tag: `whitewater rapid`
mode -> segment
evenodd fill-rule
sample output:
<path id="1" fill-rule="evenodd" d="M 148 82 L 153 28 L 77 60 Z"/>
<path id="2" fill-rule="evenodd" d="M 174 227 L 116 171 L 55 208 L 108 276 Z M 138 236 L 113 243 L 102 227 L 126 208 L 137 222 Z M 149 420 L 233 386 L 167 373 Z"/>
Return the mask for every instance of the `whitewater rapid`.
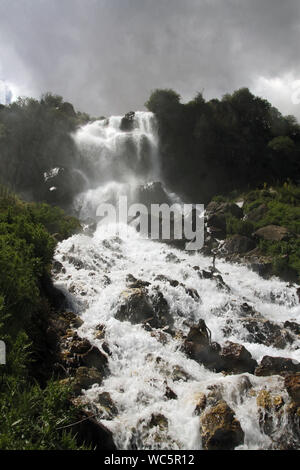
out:
<path id="1" fill-rule="evenodd" d="M 104 341 L 108 344 L 111 355 L 108 360 L 110 373 L 101 386 L 95 385 L 85 393 L 88 399 L 96 403 L 100 392 L 109 392 L 118 410 L 118 416 L 111 420 L 103 420 L 106 426 L 112 430 L 117 447 L 121 449 L 130 448 L 134 434 L 138 435 L 137 444 L 145 448 L 176 449 L 201 449 L 201 440 L 199 434 L 199 417 L 193 413 L 200 395 L 211 385 L 221 384 L 223 397 L 235 412 L 245 433 L 244 449 L 268 448 L 271 439 L 260 432 L 255 395 L 243 397 L 240 374 L 225 376 L 209 371 L 180 352 L 181 340 L 167 335 L 166 345 L 141 326 L 119 321 L 114 317 L 122 299 L 122 293 L 126 288 L 126 275 L 131 274 L 137 278 L 151 282 L 150 290 L 158 286 L 169 304 L 175 323 L 175 329 L 187 335 L 188 330 L 187 321 L 194 323 L 202 317 L 212 332 L 212 339 L 222 344 L 227 340 L 244 344 L 258 362 L 265 355 L 288 357 L 300 361 L 300 341 L 294 342 L 292 347 L 278 350 L 272 347 L 245 342 L 245 332 L 237 319 L 235 325 L 235 334 L 224 337 L 223 329 L 229 317 L 236 321 L 228 304 L 240 305 L 246 302 L 272 321 L 281 323 L 287 320 L 295 320 L 300 313 L 295 289 L 276 279 L 264 280 L 245 267 L 218 261 L 217 267 L 226 283 L 231 289 L 230 293 L 220 291 L 213 280 L 200 278 L 193 267 L 198 266 L 202 269 L 209 269 L 210 259 L 196 253 L 191 254 L 168 247 L 163 244 L 142 239 L 133 228 L 122 238 L 108 236 L 102 226 L 92 237 L 77 235 L 61 243 L 57 250 L 56 259 L 62 263 L 66 271 L 57 277 L 57 285 L 66 291 L 73 306 L 84 322 L 78 333 L 101 349 Z M 255 392 L 266 387 L 283 395 L 282 378 L 275 376 L 266 378 L 243 374 L 248 376 Z M 154 412 L 162 414 L 168 419 L 168 432 L 162 432 L 156 442 L 153 430 L 143 430 L 144 425 Z M 201 299 L 201 303 L 190 297 L 182 286 L 173 287 L 165 282 L 154 280 L 158 274 L 163 274 L 197 290 Z M 178 381 L 172 377 L 172 370 L 179 365 L 189 378 Z M 96 326 L 105 325 L 105 340 L 95 340 Z M 165 395 L 166 384 L 177 394 L 178 400 L 166 400 Z M 82 269 L 77 269 L 68 259 L 70 255 L 83 261 Z"/>
<path id="2" fill-rule="evenodd" d="M 132 226 L 124 232 L 121 226 L 119 236 L 112 234 L 111 227 L 98 225 L 93 235 L 78 234 L 58 244 L 55 257 L 65 268 L 54 274 L 55 284 L 65 292 L 71 307 L 84 321 L 77 333 L 108 354 L 109 373 L 100 386 L 96 384 L 83 393 L 85 399 L 97 410 L 98 395 L 108 391 L 117 409 L 117 413 L 110 417 L 101 411 L 99 419 L 112 431 L 118 449 L 201 449 L 199 416 L 195 415 L 195 407 L 202 393 L 209 393 L 212 387 L 218 390 L 235 413 L 245 434 L 243 449 L 268 449 L 272 444 L 271 439 L 261 431 L 256 400 L 258 391 L 264 389 L 280 394 L 288 404 L 289 399 L 283 385 L 283 378 L 279 376 L 259 377 L 250 374 L 228 375 L 213 372 L 187 357 L 181 350 L 183 336 L 188 333 L 190 325 L 203 318 L 211 332 L 213 341 L 223 344 L 227 341 L 243 344 L 259 363 L 264 355 L 286 357 L 300 361 L 300 342 L 298 338 L 283 350 L 247 341 L 248 335 L 237 313 L 245 302 L 265 318 L 282 326 L 286 320 L 297 321 L 300 311 L 296 288 L 276 279 L 264 280 L 246 267 L 218 260 L 216 266 L 229 290 L 219 288 L 215 280 L 200 278 L 197 268 L 208 271 L 212 260 L 197 253 L 181 251 L 162 243 L 143 239 Z M 88 123 L 73 136 L 87 168 L 85 176 L 90 186 L 78 196 L 74 204 L 81 219 L 93 218 L 98 204 L 109 201 L 114 203 L 120 195 L 125 193 L 133 198 L 138 185 L 159 179 L 158 139 L 155 118 L 151 113 L 136 113 L 134 128 L 129 132 L 120 131 L 122 116 Z M 124 298 L 128 274 L 152 284 L 147 288 L 150 295 L 158 288 L 168 303 L 177 334 L 172 336 L 159 330 L 148 331 L 140 324 L 133 325 L 127 321 L 119 321 L 115 316 Z M 148 426 L 153 415 L 163 416 L 168 426 Z M 159 274 L 179 282 L 175 288 L 165 281 L 156 279 Z M 197 289 L 200 299 L 192 297 L 187 293 L 187 288 Z M 167 386 L 177 395 L 176 399 L 166 399 Z M 103 339 L 97 336 L 99 329 L 106 332 Z M 225 332 L 229 322 L 232 330 Z"/>

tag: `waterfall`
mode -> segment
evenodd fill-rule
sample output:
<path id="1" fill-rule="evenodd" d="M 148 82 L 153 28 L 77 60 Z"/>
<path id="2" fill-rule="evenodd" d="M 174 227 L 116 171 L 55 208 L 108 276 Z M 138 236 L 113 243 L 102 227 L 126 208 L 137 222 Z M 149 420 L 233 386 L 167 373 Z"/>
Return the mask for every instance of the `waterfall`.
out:
<path id="1" fill-rule="evenodd" d="M 300 362 L 300 340 L 296 336 L 293 342 L 283 346 L 269 345 L 250 337 L 241 313 L 245 304 L 265 320 L 281 327 L 286 320 L 295 321 L 300 314 L 296 288 L 276 279 L 264 280 L 246 267 L 219 260 L 216 265 L 227 289 L 220 288 L 216 280 L 199 276 L 199 270 L 209 271 L 211 260 L 196 252 L 188 253 L 158 242 L 144 239 L 131 227 L 122 238 L 113 236 L 100 225 L 93 235 L 78 234 L 60 243 L 57 248 L 55 257 L 65 268 L 55 275 L 55 284 L 66 291 L 71 305 L 84 322 L 77 332 L 103 351 L 109 351 L 108 357 L 109 373 L 100 385 L 94 385 L 83 393 L 83 397 L 99 414 L 98 419 L 112 431 L 118 449 L 202 449 L 199 417 L 194 410 L 202 394 L 209 396 L 215 389 L 233 410 L 245 434 L 244 442 L 238 449 L 270 449 L 275 439 L 292 432 L 282 427 L 274 430 L 272 437 L 262 429 L 257 399 L 261 389 L 280 395 L 285 403 L 283 410 L 289 405 L 289 399 L 281 376 L 259 377 L 249 373 L 224 375 L 210 370 L 188 357 L 182 350 L 182 338 L 187 335 L 190 325 L 204 319 L 214 341 L 222 345 L 228 340 L 245 346 L 255 360 L 260 361 L 264 355 L 286 357 Z M 82 127 L 74 137 L 85 163 L 86 175 L 90 182 L 90 188 L 79 196 L 75 202 L 80 208 L 82 218 L 88 217 L 99 202 L 111 200 L 123 193 L 129 194 L 140 184 L 159 179 L 159 157 L 155 118 L 151 113 L 137 112 L 135 116 L 132 130 L 120 131 L 121 116 L 93 122 Z M 135 324 L 119 319 L 118 313 L 126 295 L 128 274 L 146 283 L 148 295 L 153 296 L 161 292 L 173 317 L 175 334 L 171 335 L 162 328 L 148 329 L 142 324 Z M 111 415 L 103 410 L 98 401 L 99 394 L 109 392 L 117 411 Z M 173 400 L 166 397 L 167 387 L 173 391 Z M 159 416 L 162 422 L 152 424 L 153 416 Z M 104 338 L 97 335 L 100 327 L 106 332 Z M 190 295 L 191 289 L 197 290 L 199 298 Z"/>
<path id="2" fill-rule="evenodd" d="M 151 112 L 134 112 L 134 117 L 130 122 L 130 130 L 121 130 L 123 116 L 114 116 L 89 123 L 80 128 L 74 136 L 75 141 L 79 149 L 83 167 L 89 180 L 89 188 L 78 196 L 75 203 L 82 219 L 95 215 L 96 207 L 102 202 L 115 202 L 120 195 L 127 195 L 132 202 L 135 196 L 135 192 L 138 185 L 160 179 L 160 170 L 158 148 L 157 126 L 155 117 Z"/>

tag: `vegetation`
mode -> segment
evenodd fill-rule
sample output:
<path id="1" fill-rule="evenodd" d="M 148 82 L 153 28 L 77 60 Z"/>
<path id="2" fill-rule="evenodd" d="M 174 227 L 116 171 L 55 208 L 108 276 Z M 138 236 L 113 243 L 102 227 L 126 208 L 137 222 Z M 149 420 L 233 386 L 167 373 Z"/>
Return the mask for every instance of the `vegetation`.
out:
<path id="1" fill-rule="evenodd" d="M 289 182 L 279 186 L 268 188 L 265 183 L 264 189 L 259 189 L 244 193 L 237 194 L 236 191 L 233 195 L 225 197 L 222 196 L 213 198 L 217 202 L 234 202 L 240 200 L 244 200 L 244 219 L 239 219 L 229 214 L 225 213 L 226 219 L 226 230 L 228 237 L 237 234 L 252 237 L 253 233 L 260 228 L 270 225 L 275 225 L 284 227 L 288 229 L 289 235 L 288 239 L 280 241 L 260 240 L 258 246 L 261 255 L 269 257 L 272 261 L 273 269 L 274 274 L 287 280 L 300 281 L 300 187 Z"/>
<path id="2" fill-rule="evenodd" d="M 281 184 L 289 178 L 295 182 L 300 179 L 300 164 L 299 160 L 300 144 L 300 127 L 294 116 L 284 116 L 266 100 L 255 96 L 245 87 L 231 94 L 225 95 L 221 100 L 215 99 L 206 102 L 200 92 L 193 100 L 185 104 L 180 103 L 180 96 L 172 90 L 154 90 L 146 104 L 147 108 L 156 114 L 158 120 L 162 161 L 162 169 L 165 179 L 172 188 L 193 202 L 207 202 L 216 194 L 228 194 L 234 190 L 245 190 L 260 186 L 265 182 L 272 184 Z"/>
<path id="3" fill-rule="evenodd" d="M 78 227 L 78 223 L 75 219 L 65 216 L 62 210 L 48 206 L 24 203 L 2 186 L 0 193 L 0 338 L 5 341 L 7 350 L 7 365 L 0 365 L 1 380 L 0 385 L 0 449 L 70 449 L 79 448 L 74 436 L 63 427 L 75 421 L 76 409 L 69 402 L 70 391 L 65 387 L 51 378 L 51 370 L 46 371 L 50 377 L 45 383 L 39 383 L 37 379 L 40 374 L 36 365 L 41 352 L 40 347 L 43 336 L 42 324 L 46 323 L 51 308 L 41 286 L 42 277 L 49 273 L 49 268 L 53 255 L 56 242 L 47 229 L 56 230 L 61 238 L 71 235 Z M 44 367 L 48 366 L 44 356 Z"/>
<path id="4" fill-rule="evenodd" d="M 46 93 L 40 101 L 30 98 L 21 98 L 7 107 L 0 105 L 0 180 L 28 200 L 42 201 L 59 203 L 64 206 L 71 201 L 73 196 L 80 188 L 81 181 L 77 173 L 73 170 L 80 166 L 80 158 L 71 134 L 76 130 L 77 126 L 88 121 L 89 115 L 82 113 L 75 113 L 73 106 L 69 103 L 63 101 L 62 97 Z M 49 188 L 45 182 L 45 174 L 54 168 L 59 168 L 63 170 L 61 186 L 65 186 L 59 195 L 49 192 Z"/>

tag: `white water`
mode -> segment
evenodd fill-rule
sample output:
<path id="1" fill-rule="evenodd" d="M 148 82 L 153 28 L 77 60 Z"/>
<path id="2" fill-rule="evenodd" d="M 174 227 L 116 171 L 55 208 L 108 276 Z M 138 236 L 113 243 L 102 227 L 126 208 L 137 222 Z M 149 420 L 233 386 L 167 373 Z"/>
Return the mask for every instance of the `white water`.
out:
<path id="1" fill-rule="evenodd" d="M 182 343 L 180 336 L 173 338 L 167 334 L 165 344 L 161 343 L 157 332 L 156 337 L 141 326 L 119 321 L 115 317 L 122 298 L 122 293 L 126 288 L 126 275 L 131 274 L 139 279 L 151 282 L 150 294 L 157 285 L 169 304 L 178 331 L 185 335 L 189 329 L 185 322 L 194 323 L 202 317 L 212 332 L 212 339 L 222 344 L 227 340 L 244 344 L 258 362 L 265 355 L 290 357 L 300 362 L 300 341 L 296 339 L 291 347 L 281 350 L 245 341 L 246 334 L 236 313 L 238 306 L 246 302 L 267 318 L 280 324 L 287 320 L 298 320 L 300 312 L 296 289 L 276 279 L 264 280 L 245 267 L 218 261 L 217 266 L 225 282 L 230 288 L 230 293 L 220 291 L 213 280 L 200 279 L 194 265 L 207 270 L 211 260 L 193 252 L 183 252 L 160 243 L 142 239 L 133 228 L 118 237 L 110 235 L 109 227 L 99 226 L 92 238 L 83 234 L 76 235 L 59 244 L 55 258 L 64 265 L 65 271 L 56 276 L 56 284 L 67 291 L 74 308 L 84 321 L 79 333 L 101 349 L 104 340 L 108 345 L 112 355 L 108 357 L 110 373 L 100 386 L 95 385 L 83 394 L 97 407 L 97 398 L 100 392 L 109 392 L 118 410 L 117 416 L 111 419 L 104 415 L 102 421 L 113 433 L 117 448 L 126 449 L 133 447 L 159 449 L 201 449 L 201 440 L 199 430 L 199 417 L 193 413 L 201 392 L 208 392 L 208 387 L 216 384 L 220 386 L 222 395 L 235 412 L 245 434 L 244 449 L 265 449 L 271 446 L 271 439 L 260 431 L 255 393 L 264 388 L 281 394 L 288 404 L 288 398 L 283 386 L 283 379 L 278 376 L 263 378 L 247 374 L 253 387 L 251 393 L 242 391 L 243 379 L 241 375 L 224 375 L 211 372 L 187 357 L 180 349 Z M 81 129 L 76 138 L 80 145 L 92 145 L 92 157 L 87 149 L 87 158 L 92 158 L 95 169 L 99 163 L 99 176 L 103 172 L 104 164 L 110 169 L 104 185 L 89 191 L 81 196 L 81 205 L 86 214 L 87 208 L 97 203 L 109 187 L 114 188 L 117 194 L 124 183 L 129 185 L 131 176 L 135 184 L 144 178 L 135 178 L 131 171 L 126 172 L 123 181 L 108 180 L 113 176 L 113 165 L 105 159 L 118 158 L 113 150 L 117 148 L 122 138 L 117 128 L 120 118 L 113 118 L 109 128 L 103 128 L 101 123 L 93 123 Z M 182 286 L 172 287 L 168 283 L 154 280 L 158 274 L 163 274 L 197 290 L 201 298 L 200 302 L 190 297 Z M 141 135 L 151 134 L 150 121 L 152 116 L 144 112 L 145 123 L 133 132 L 137 148 Z M 153 413 L 164 415 L 168 421 L 167 430 L 147 426 Z M 105 325 L 105 339 L 95 339 L 96 328 L 98 324 Z M 176 380 L 173 369 L 179 366 L 187 376 L 186 380 Z M 165 398 L 166 384 L 176 393 L 177 399 L 169 400 Z M 233 333 L 225 338 L 223 330 L 230 318 L 233 325 Z M 80 270 L 74 266 L 74 257 L 84 262 Z M 155 149 L 157 142 L 153 136 L 152 142 Z M 103 149 L 106 145 L 108 149 L 103 158 Z"/>
<path id="2" fill-rule="evenodd" d="M 79 211 L 81 219 L 95 216 L 97 206 L 103 202 L 111 202 L 115 203 L 120 195 L 127 195 L 130 201 L 134 200 L 137 186 L 148 181 L 158 181 L 160 170 L 158 151 L 158 141 L 155 118 L 150 112 L 136 112 L 134 128 L 131 132 L 120 131 L 122 116 L 115 116 L 90 123 L 82 127 L 74 136 L 75 141 L 80 151 L 85 167 L 89 169 L 90 188 L 78 196 L 75 202 L 75 206 Z"/>

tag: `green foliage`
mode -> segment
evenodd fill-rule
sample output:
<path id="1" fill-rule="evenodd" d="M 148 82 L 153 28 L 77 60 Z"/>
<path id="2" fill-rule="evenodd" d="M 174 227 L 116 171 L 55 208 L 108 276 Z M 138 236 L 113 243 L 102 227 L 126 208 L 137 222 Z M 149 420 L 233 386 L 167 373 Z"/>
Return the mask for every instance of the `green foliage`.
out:
<path id="1" fill-rule="evenodd" d="M 288 178 L 296 182 L 300 177 L 300 127 L 295 118 L 288 116 L 284 117 L 264 99 L 255 96 L 245 87 L 230 94 L 225 95 L 222 100 L 215 99 L 205 102 L 201 93 L 186 104 L 181 104 L 179 95 L 172 90 L 155 90 L 146 104 L 147 108 L 156 114 L 159 123 L 160 149 L 162 157 L 162 169 L 166 182 L 177 191 L 182 193 L 189 200 L 207 202 L 216 194 L 228 195 L 234 190 L 247 191 L 252 187 L 266 183 L 271 184 L 284 182 Z"/>
<path id="2" fill-rule="evenodd" d="M 254 224 L 251 222 L 246 220 L 244 221 L 230 215 L 229 214 L 226 218 L 226 230 L 227 234 L 231 235 L 236 234 L 242 235 L 250 237 L 252 234 L 254 230 Z"/>
<path id="3" fill-rule="evenodd" d="M 20 98 L 9 106 L 0 108 L 0 182 L 7 184 L 30 200 L 45 201 L 51 202 L 53 196 L 46 186 L 43 174 L 53 168 L 58 167 L 67 169 L 74 168 L 80 164 L 78 152 L 71 135 L 86 116 L 77 116 L 72 105 L 63 101 L 62 97 L 47 92 L 40 101 L 30 98 Z M 64 196 L 61 200 L 62 204 L 69 202 L 77 186 L 68 181 L 68 187 L 64 189 Z"/>
<path id="4" fill-rule="evenodd" d="M 54 252 L 55 240 L 45 228 L 56 230 L 62 237 L 67 236 L 78 228 L 78 222 L 74 219 L 66 217 L 62 210 L 45 205 L 26 204 L 21 201 L 8 190 L 2 187 L 0 193 L 0 339 L 6 342 L 7 363 L 0 366 L 0 411 L 1 415 L 0 426 L 0 450 L 54 449 L 84 449 L 83 445 L 78 445 L 68 426 L 76 421 L 77 411 L 70 401 L 70 390 L 53 380 L 42 386 L 36 382 L 35 376 L 39 375 L 35 363 L 40 344 L 43 339 L 41 325 L 46 322 L 49 306 L 40 289 L 40 280 L 48 270 Z"/>

